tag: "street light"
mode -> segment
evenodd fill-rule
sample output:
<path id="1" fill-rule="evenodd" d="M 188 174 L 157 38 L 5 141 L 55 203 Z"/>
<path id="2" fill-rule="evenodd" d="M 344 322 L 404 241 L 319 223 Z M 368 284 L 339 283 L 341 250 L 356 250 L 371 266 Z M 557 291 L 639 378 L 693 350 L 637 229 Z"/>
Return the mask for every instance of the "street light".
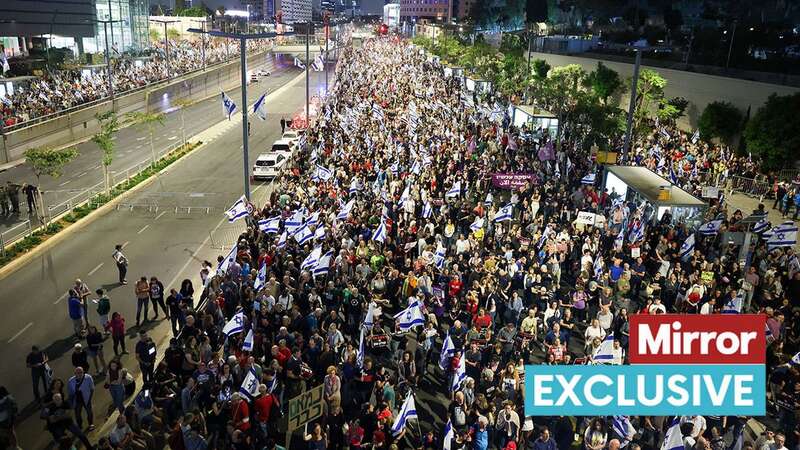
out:
<path id="1" fill-rule="evenodd" d="M 123 21 L 105 20 L 94 20 L 86 19 L 87 22 L 92 23 L 102 23 L 103 25 L 105 48 L 104 54 L 106 66 L 107 74 L 107 81 L 109 93 L 112 103 L 115 97 L 114 94 L 112 76 L 112 72 L 110 64 L 110 55 L 108 39 L 108 35 L 107 26 L 115 22 L 119 23 Z"/>
<path id="2" fill-rule="evenodd" d="M 149 19 L 151 22 L 163 24 L 164 28 L 164 41 L 165 45 L 166 65 L 165 70 L 166 68 L 166 78 L 169 78 L 170 74 L 170 64 L 169 53 L 168 40 L 167 25 L 169 24 L 181 22 L 178 20 L 173 20 L 171 21 L 167 20 Z"/>
<path id="3" fill-rule="evenodd" d="M 205 70 L 206 66 L 205 37 L 206 31 L 205 29 L 206 21 L 205 17 L 203 20 L 195 19 L 191 20 L 191 22 L 200 23 L 202 28 L 201 39 L 201 44 L 202 66 Z"/>
<path id="4" fill-rule="evenodd" d="M 241 108 L 242 116 L 243 165 L 244 177 L 244 192 L 246 199 L 251 200 L 249 177 L 248 130 L 249 132 L 247 93 L 247 76 L 246 53 L 246 44 L 247 40 L 256 39 L 264 39 L 273 38 L 277 36 L 275 32 L 267 33 L 246 34 L 236 33 L 228 33 L 216 30 L 206 31 L 194 28 L 189 28 L 187 32 L 206 34 L 217 37 L 239 40 L 240 46 L 241 86 L 241 92 L 242 104 Z M 281 35 L 291 35 L 294 33 L 284 33 Z"/>
<path id="5" fill-rule="evenodd" d="M 627 117 L 627 125 L 623 148 L 620 163 L 624 163 L 626 161 L 627 153 L 630 147 L 632 134 L 633 119 L 637 98 L 637 89 L 641 60 L 641 49 L 635 49 L 635 61 L 634 72 L 631 85 L 631 90 L 629 107 Z"/>

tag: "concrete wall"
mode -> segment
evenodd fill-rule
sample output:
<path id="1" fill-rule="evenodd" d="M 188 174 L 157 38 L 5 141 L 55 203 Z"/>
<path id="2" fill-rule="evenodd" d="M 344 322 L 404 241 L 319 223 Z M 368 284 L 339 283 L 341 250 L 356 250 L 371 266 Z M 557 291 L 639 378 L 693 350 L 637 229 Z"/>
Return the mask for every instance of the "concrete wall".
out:
<path id="1" fill-rule="evenodd" d="M 197 101 L 217 94 L 221 91 L 238 87 L 240 83 L 240 65 L 237 61 L 178 78 L 166 84 L 159 84 L 151 88 L 116 97 L 113 103 L 113 109 L 120 115 L 136 111 L 162 111 L 174 107 L 177 100 Z M 26 149 L 39 146 L 61 146 L 87 139 L 99 130 L 99 126 L 95 118 L 95 114 L 105 112 L 112 108 L 112 101 L 107 101 L 91 107 L 84 108 L 62 116 L 2 135 L 2 148 L 0 148 L 0 164 L 20 159 Z M 273 55 L 269 52 L 248 55 L 248 66 L 250 70 L 264 68 L 272 70 L 274 63 Z"/>
<path id="2" fill-rule="evenodd" d="M 679 126 L 687 130 L 692 130 L 696 128 L 698 118 L 707 104 L 716 101 L 727 101 L 738 107 L 744 113 L 751 107 L 751 116 L 758 108 L 765 103 L 770 94 L 787 95 L 797 93 L 800 89 L 793 87 L 718 76 L 653 67 L 644 66 L 660 73 L 667 80 L 666 97 L 683 97 L 690 101 L 687 113 L 679 122 Z M 591 58 L 532 52 L 531 59 L 544 59 L 553 67 L 571 64 L 579 64 L 588 72 L 596 69 L 598 60 Z M 626 80 L 633 76 L 633 64 L 610 61 L 603 61 L 604 65 L 616 71 Z M 620 96 L 620 106 L 627 110 L 630 96 L 626 93 Z"/>

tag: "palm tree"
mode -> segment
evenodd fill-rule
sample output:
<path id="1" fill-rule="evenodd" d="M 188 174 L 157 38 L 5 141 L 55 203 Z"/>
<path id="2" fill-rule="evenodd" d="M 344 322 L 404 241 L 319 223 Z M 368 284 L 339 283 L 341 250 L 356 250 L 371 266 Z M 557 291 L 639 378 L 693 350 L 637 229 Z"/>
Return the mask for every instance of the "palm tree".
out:
<path id="1" fill-rule="evenodd" d="M 133 112 L 126 115 L 133 121 L 135 125 L 145 128 L 148 132 L 152 157 L 152 164 L 155 165 L 157 159 L 154 147 L 154 129 L 156 125 L 164 126 L 165 114 L 163 113 Z"/>

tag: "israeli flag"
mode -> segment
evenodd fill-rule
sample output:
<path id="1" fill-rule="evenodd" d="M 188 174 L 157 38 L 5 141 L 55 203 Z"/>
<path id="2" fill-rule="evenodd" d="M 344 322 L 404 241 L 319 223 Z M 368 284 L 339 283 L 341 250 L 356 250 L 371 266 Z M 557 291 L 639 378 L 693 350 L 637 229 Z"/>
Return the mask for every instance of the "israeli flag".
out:
<path id="1" fill-rule="evenodd" d="M 236 258 L 238 251 L 238 244 L 234 244 L 228 254 L 223 260 L 219 262 L 217 269 L 217 275 L 222 275 L 226 273 L 230 264 L 234 262 Z"/>
<path id="2" fill-rule="evenodd" d="M 243 194 L 225 213 L 230 224 L 241 218 L 249 215 L 249 210 L 247 200 Z"/>
<path id="3" fill-rule="evenodd" d="M 422 166 L 419 160 L 415 160 L 411 168 L 411 172 L 416 175 L 420 175 L 422 168 Z"/>
<path id="4" fill-rule="evenodd" d="M 397 176 L 399 173 L 399 164 L 398 162 L 394 162 L 389 168 L 389 171 L 395 176 Z"/>
<path id="5" fill-rule="evenodd" d="M 491 206 L 493 203 L 493 196 L 490 191 L 487 195 L 485 200 L 484 203 L 485 206 Z"/>
<path id="6" fill-rule="evenodd" d="M 677 184 L 678 180 L 678 176 L 675 173 L 673 164 L 670 164 L 670 180 L 673 184 Z"/>
<path id="7" fill-rule="evenodd" d="M 397 436 L 405 429 L 408 424 L 408 420 L 414 419 L 418 419 L 413 393 L 411 391 L 406 398 L 396 419 L 391 429 L 392 435 Z"/>
<path id="8" fill-rule="evenodd" d="M 561 178 L 560 165 L 560 164 L 557 160 L 555 163 L 555 175 L 554 173 L 555 178 L 559 179 Z"/>
<path id="9" fill-rule="evenodd" d="M 359 191 L 360 190 L 359 181 L 358 179 L 354 177 L 351 181 L 349 189 L 349 194 L 353 194 Z"/>
<path id="10" fill-rule="evenodd" d="M 372 113 L 377 119 L 382 121 L 384 118 L 384 114 L 383 110 L 380 105 L 376 104 L 378 103 L 373 103 L 372 108 Z"/>
<path id="11" fill-rule="evenodd" d="M 253 288 L 257 293 L 265 285 L 266 279 L 266 263 L 263 263 L 260 268 L 255 279 Z"/>
<path id="12" fill-rule="evenodd" d="M 743 304 L 745 296 L 745 293 L 743 289 L 739 289 L 734 297 L 724 304 L 721 312 L 725 314 L 737 314 L 742 312 Z"/>
<path id="13" fill-rule="evenodd" d="M 254 345 L 254 338 L 253 331 L 254 330 L 250 329 L 243 342 L 242 346 L 242 350 L 245 351 L 252 352 Z"/>
<path id="14" fill-rule="evenodd" d="M 566 176 L 569 177 L 569 174 L 573 166 L 573 165 L 569 157 L 567 157 L 566 166 Z"/>
<path id="15" fill-rule="evenodd" d="M 243 381 L 241 386 L 239 392 L 246 397 L 249 401 L 253 401 L 257 397 L 259 396 L 259 388 L 260 384 L 255 368 L 251 367 Z"/>
<path id="16" fill-rule="evenodd" d="M 363 327 L 370 330 L 374 327 L 375 307 L 375 303 L 371 301 L 369 303 L 367 312 L 363 323 Z"/>
<path id="17" fill-rule="evenodd" d="M 288 236 L 288 235 L 287 231 L 284 231 L 280 236 L 276 246 L 277 246 L 277 249 L 281 249 L 285 248 Z"/>
<path id="18" fill-rule="evenodd" d="M 590 173 L 585 176 L 581 179 L 581 183 L 584 184 L 591 185 L 595 184 L 596 177 L 596 173 Z"/>
<path id="19" fill-rule="evenodd" d="M 402 332 L 406 332 L 415 327 L 424 325 L 425 321 L 419 302 L 413 302 L 410 306 L 394 316 L 394 318 L 399 320 L 399 327 Z"/>
<path id="20" fill-rule="evenodd" d="M 614 245 L 617 250 L 622 249 L 622 248 L 624 244 L 624 228 L 623 226 L 615 239 Z"/>
<path id="21" fill-rule="evenodd" d="M 474 232 L 476 232 L 482 229 L 484 224 L 484 219 L 481 217 L 477 217 L 474 222 L 470 225 L 470 230 Z"/>
<path id="22" fill-rule="evenodd" d="M 500 222 L 512 220 L 513 214 L 513 204 L 510 203 L 503 207 L 496 213 L 494 218 L 494 222 Z"/>
<path id="23" fill-rule="evenodd" d="M 264 93 L 258 100 L 254 105 L 253 111 L 262 121 L 266 121 L 267 115 L 265 104 L 266 93 Z"/>
<path id="24" fill-rule="evenodd" d="M 314 60 L 312 63 L 312 70 L 316 72 L 321 72 L 324 68 L 324 63 L 322 55 L 318 55 Z"/>
<path id="25" fill-rule="evenodd" d="M 685 262 L 693 252 L 695 247 L 695 235 L 694 233 L 688 236 L 680 248 L 679 253 L 680 258 Z"/>
<path id="26" fill-rule="evenodd" d="M 240 311 L 233 316 L 226 324 L 223 328 L 222 333 L 229 337 L 235 334 L 241 333 L 244 329 L 245 316 L 243 312 Z"/>
<path id="27" fill-rule="evenodd" d="M 795 366 L 800 366 L 800 351 L 793 356 L 789 362 L 790 365 Z"/>
<path id="28" fill-rule="evenodd" d="M 706 236 L 710 236 L 718 234 L 721 227 L 723 221 L 720 219 L 716 220 L 713 220 L 700 226 L 698 230 L 699 233 Z"/>
<path id="29" fill-rule="evenodd" d="M 7 58 L 4 53 L 2 56 L 2 73 L 4 76 L 6 72 L 10 71 L 10 65 L 8 62 Z"/>
<path id="30" fill-rule="evenodd" d="M 700 136 L 699 129 L 697 129 L 693 134 L 691 137 L 691 141 L 693 144 L 696 143 Z"/>
<path id="31" fill-rule="evenodd" d="M 313 213 L 308 219 L 306 223 L 309 227 L 313 226 L 317 226 L 319 222 L 319 216 L 320 214 L 318 210 L 317 212 Z"/>
<path id="32" fill-rule="evenodd" d="M 310 229 L 307 225 L 304 225 L 298 229 L 293 235 L 293 237 L 298 244 L 303 245 L 307 242 L 313 238 L 313 234 Z"/>
<path id="33" fill-rule="evenodd" d="M 447 198 L 458 197 L 461 193 L 461 183 L 462 182 L 458 181 L 446 192 L 445 197 Z"/>
<path id="34" fill-rule="evenodd" d="M 612 419 L 612 427 L 614 431 L 621 439 L 620 448 L 623 448 L 629 444 L 632 438 L 636 433 L 636 429 L 632 424 L 628 416 L 615 415 Z"/>
<path id="35" fill-rule="evenodd" d="M 765 217 L 754 224 L 752 231 L 755 233 L 760 234 L 762 233 L 771 227 L 771 224 Z"/>
<path id="36" fill-rule="evenodd" d="M 345 220 L 347 219 L 355 204 L 355 199 L 348 201 L 340 210 L 337 215 L 337 219 L 340 220 Z"/>
<path id="37" fill-rule="evenodd" d="M 387 236 L 386 232 L 386 228 L 383 219 L 377 229 L 373 232 L 371 239 L 382 243 L 385 242 Z"/>
<path id="38" fill-rule="evenodd" d="M 362 327 L 360 331 L 359 344 L 357 352 L 356 357 L 357 364 L 359 368 L 363 368 L 365 355 L 365 329 Z"/>
<path id="39" fill-rule="evenodd" d="M 636 223 L 629 235 L 629 242 L 634 243 L 638 242 L 644 239 L 644 230 L 645 226 L 643 221 L 639 221 L 637 225 Z"/>
<path id="40" fill-rule="evenodd" d="M 301 270 L 313 270 L 319 262 L 322 254 L 322 250 L 321 246 L 316 246 L 304 260 L 301 265 Z"/>
<path id="41" fill-rule="evenodd" d="M 667 431 L 664 442 L 662 443 L 661 450 L 684 450 L 683 436 L 680 429 L 680 421 L 676 416 L 672 421 L 670 426 Z"/>
<path id="42" fill-rule="evenodd" d="M 794 246 L 797 242 L 797 236 L 798 228 L 792 221 L 787 221 L 772 230 L 773 232 L 772 236 L 766 242 L 769 249 L 771 250 L 778 247 Z"/>
<path id="43" fill-rule="evenodd" d="M 593 263 L 593 267 L 594 277 L 595 279 L 599 279 L 601 276 L 603 272 L 603 261 L 600 254 L 598 253 Z"/>
<path id="44" fill-rule="evenodd" d="M 448 363 L 450 358 L 456 353 L 456 349 L 452 340 L 449 335 L 449 330 L 443 343 L 439 358 L 439 367 L 444 371 L 446 371 L 449 365 Z"/>
<path id="45" fill-rule="evenodd" d="M 326 227 L 324 226 L 321 226 L 317 227 L 314 233 L 313 239 L 316 240 L 323 240 L 325 237 L 326 231 Z"/>
<path id="46" fill-rule="evenodd" d="M 226 95 L 223 90 L 222 94 L 222 99 L 223 113 L 229 120 L 236 110 L 236 105 L 231 98 Z"/>
<path id="47" fill-rule="evenodd" d="M 448 420 L 444 427 L 443 434 L 443 450 L 451 450 L 452 441 L 455 437 L 454 431 L 450 420 Z"/>
<path id="48" fill-rule="evenodd" d="M 263 232 L 267 234 L 277 234 L 280 230 L 280 224 L 281 216 L 276 216 L 271 218 L 259 220 L 258 225 L 259 229 Z"/>
<path id="49" fill-rule="evenodd" d="M 333 172 L 331 170 L 317 164 L 315 172 L 313 176 L 312 175 L 312 180 L 319 182 L 320 181 L 328 181 L 333 176 Z"/>
<path id="50" fill-rule="evenodd" d="M 318 263 L 313 270 L 314 277 L 327 275 L 329 271 L 334 252 L 330 250 L 320 258 Z"/>
<path id="51" fill-rule="evenodd" d="M 303 70 L 307 69 L 306 68 L 305 64 L 297 57 L 295 57 L 294 60 L 294 66 L 295 66 Z"/>
<path id="52" fill-rule="evenodd" d="M 405 188 L 400 197 L 398 201 L 398 206 L 402 206 L 406 200 L 410 199 L 410 184 L 407 184 Z"/>
<path id="53" fill-rule="evenodd" d="M 438 246 L 436 251 L 434 255 L 434 264 L 437 269 L 442 270 L 444 266 L 446 255 L 446 247 Z"/>
<path id="54" fill-rule="evenodd" d="M 666 161 L 664 157 L 662 156 L 659 160 L 656 168 L 657 172 L 661 173 L 663 172 L 666 165 Z"/>
<path id="55" fill-rule="evenodd" d="M 613 332 L 607 335 L 599 347 L 595 351 L 592 356 L 592 361 L 596 363 L 610 363 L 613 358 L 613 347 L 614 337 Z"/>
<path id="56" fill-rule="evenodd" d="M 286 220 L 284 226 L 287 231 L 292 234 L 296 231 L 303 225 L 304 217 L 304 212 L 302 208 L 294 211 L 292 215 Z"/>
<path id="57" fill-rule="evenodd" d="M 450 387 L 450 391 L 453 392 L 458 391 L 463 383 L 467 376 L 466 371 L 466 365 L 465 363 L 466 359 L 463 355 L 459 360 L 459 364 L 456 370 Z"/>
<path id="58" fill-rule="evenodd" d="M 423 207 L 421 214 L 421 217 L 426 219 L 431 217 L 432 215 L 432 210 L 433 212 L 432 206 L 430 202 L 426 202 Z"/>

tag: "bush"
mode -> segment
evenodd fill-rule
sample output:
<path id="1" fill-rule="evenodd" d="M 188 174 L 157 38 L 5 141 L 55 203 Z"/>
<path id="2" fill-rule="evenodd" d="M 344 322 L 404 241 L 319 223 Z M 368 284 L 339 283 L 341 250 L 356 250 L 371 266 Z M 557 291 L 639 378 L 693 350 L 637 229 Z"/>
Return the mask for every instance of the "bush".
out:
<path id="1" fill-rule="evenodd" d="M 714 138 L 719 138 L 724 142 L 730 144 L 732 140 L 740 130 L 742 119 L 742 113 L 734 106 L 730 103 L 721 101 L 717 101 L 708 104 L 701 115 L 698 121 L 698 127 L 700 134 L 700 138 L 707 141 Z"/>
<path id="2" fill-rule="evenodd" d="M 744 136 L 747 150 L 758 156 L 762 159 L 766 169 L 775 169 L 794 164 L 800 144 L 800 136 L 797 132 L 800 127 L 800 93 L 789 96 L 779 96 L 772 94 L 765 103 L 749 121 L 744 132 Z"/>

